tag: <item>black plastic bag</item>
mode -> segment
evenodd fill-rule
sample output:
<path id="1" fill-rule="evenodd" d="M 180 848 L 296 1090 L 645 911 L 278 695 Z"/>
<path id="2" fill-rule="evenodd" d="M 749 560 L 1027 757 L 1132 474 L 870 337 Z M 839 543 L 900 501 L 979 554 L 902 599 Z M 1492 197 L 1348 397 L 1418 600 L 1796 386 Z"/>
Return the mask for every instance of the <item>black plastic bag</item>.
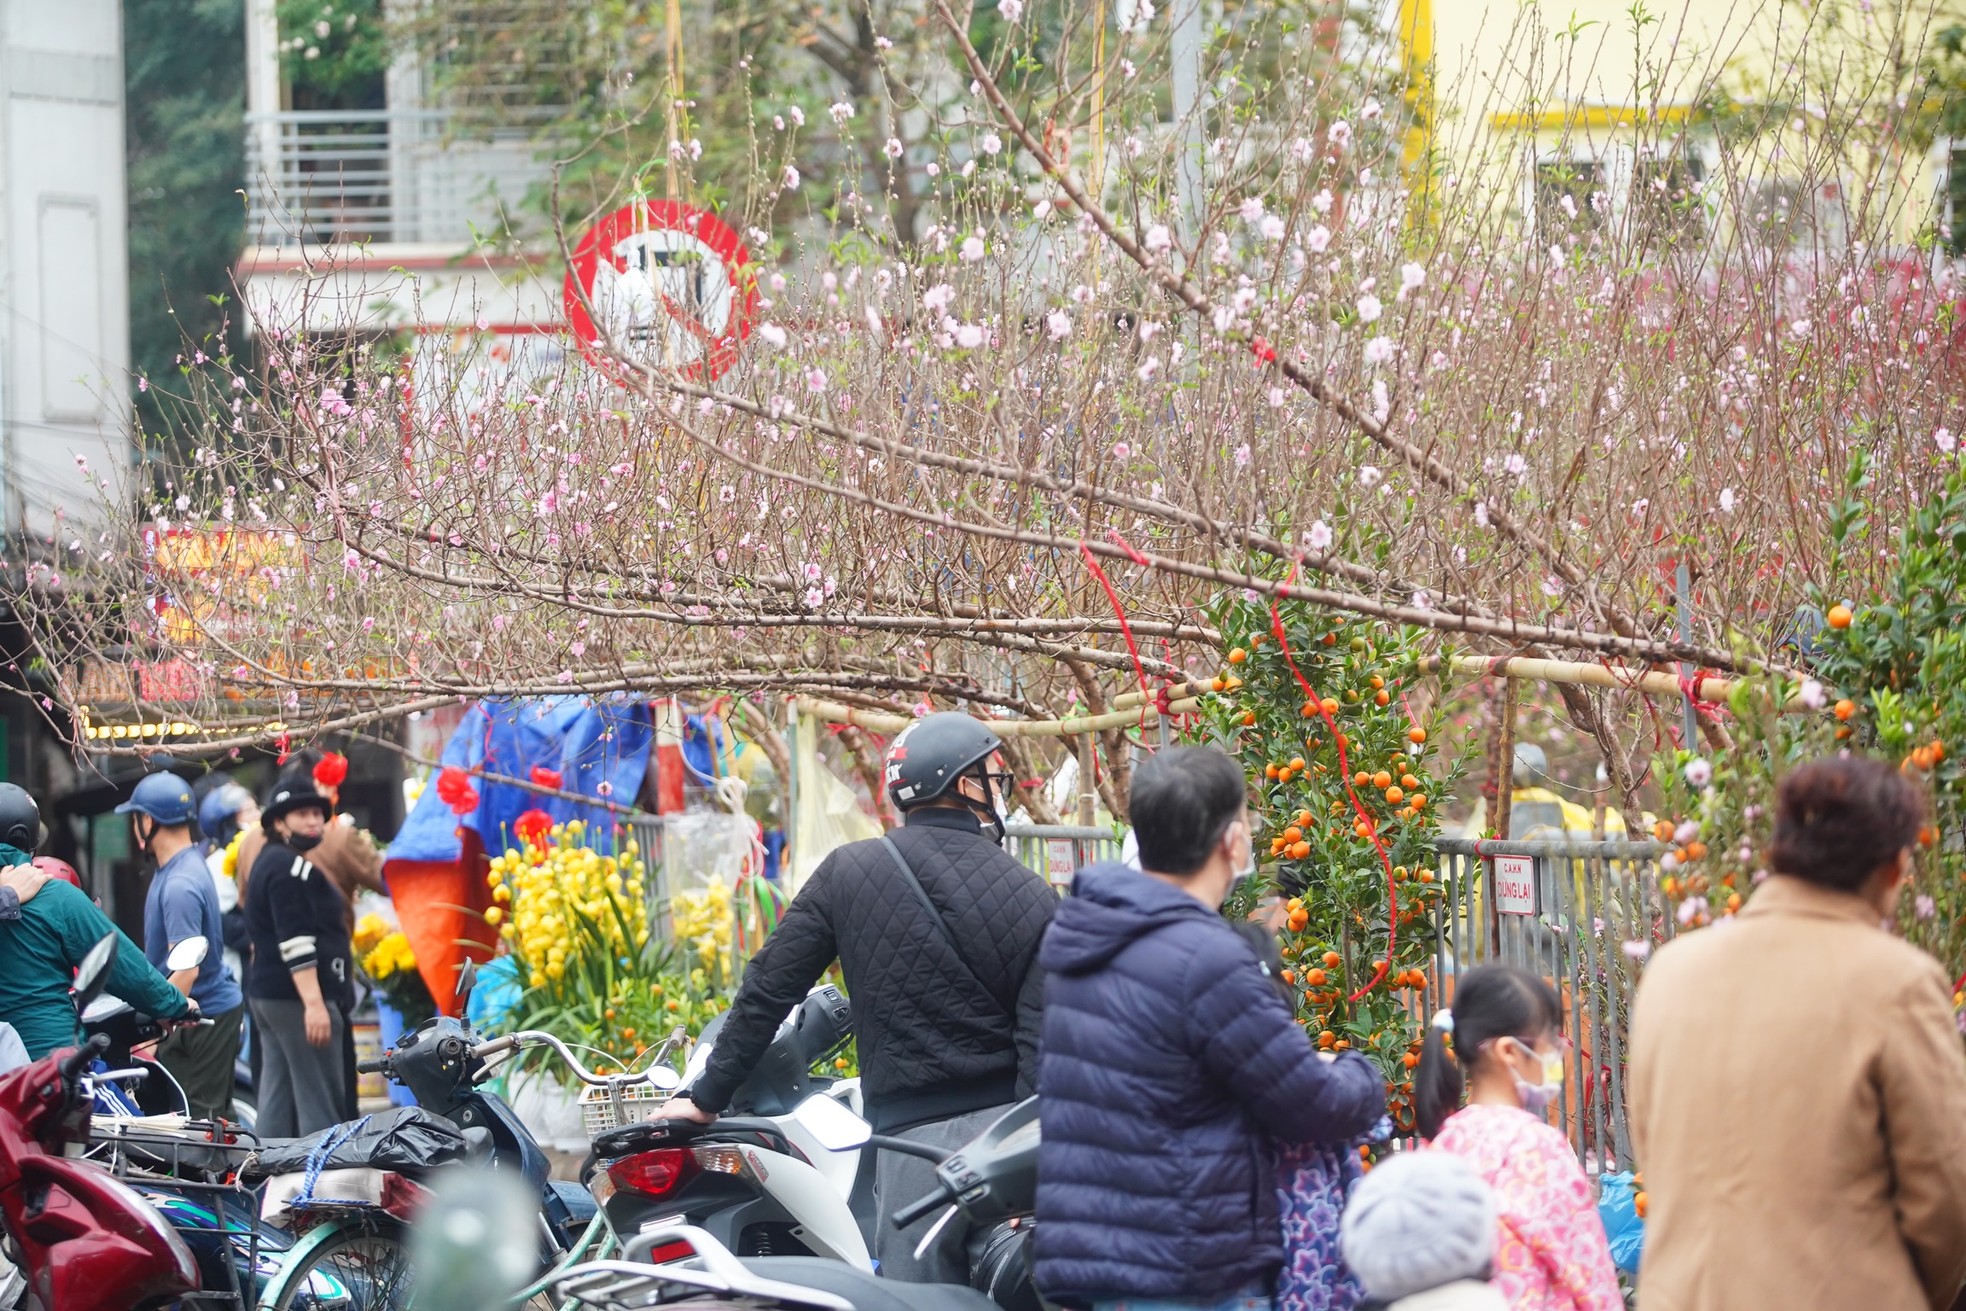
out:
<path id="1" fill-rule="evenodd" d="M 259 1177 L 302 1172 L 311 1169 L 369 1168 L 408 1170 L 438 1165 L 462 1159 L 467 1151 L 463 1132 L 450 1122 L 418 1107 L 399 1107 L 326 1129 L 308 1137 L 268 1144 L 241 1173 Z"/>

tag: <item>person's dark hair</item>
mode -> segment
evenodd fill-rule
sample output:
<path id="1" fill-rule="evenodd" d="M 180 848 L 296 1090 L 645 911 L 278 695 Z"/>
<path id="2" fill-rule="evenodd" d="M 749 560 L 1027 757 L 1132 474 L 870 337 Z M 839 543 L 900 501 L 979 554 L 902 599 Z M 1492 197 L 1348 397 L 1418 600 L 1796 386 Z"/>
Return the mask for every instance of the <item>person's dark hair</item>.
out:
<path id="1" fill-rule="evenodd" d="M 1127 804 L 1139 851 L 1141 869 L 1180 877 L 1197 872 L 1207 861 L 1211 851 L 1229 825 L 1240 815 L 1246 803 L 1244 772 L 1227 754 L 1210 747 L 1178 747 L 1158 752 L 1134 770 Z"/>
<path id="2" fill-rule="evenodd" d="M 1918 790 L 1898 771 L 1878 760 L 1852 756 L 1823 758 L 1803 764 L 1785 775 L 1778 789 L 1770 861 L 1773 870 L 1841 891 L 1856 891 L 1876 870 L 1915 843 L 1924 818 L 1924 805 Z"/>
<path id="3" fill-rule="evenodd" d="M 1560 1034 L 1562 1025 L 1561 1001 L 1547 980 L 1511 965 L 1486 964 L 1456 976 L 1452 1009 L 1452 1051 L 1447 1050 L 1448 1035 L 1439 1024 L 1429 1024 L 1414 1077 L 1414 1099 L 1418 1131 L 1422 1138 L 1435 1138 L 1445 1120 L 1459 1108 L 1466 1084 L 1466 1072 L 1475 1062 L 1487 1058 L 1486 1044 L 1505 1036 L 1529 1042 L 1545 1034 Z"/>

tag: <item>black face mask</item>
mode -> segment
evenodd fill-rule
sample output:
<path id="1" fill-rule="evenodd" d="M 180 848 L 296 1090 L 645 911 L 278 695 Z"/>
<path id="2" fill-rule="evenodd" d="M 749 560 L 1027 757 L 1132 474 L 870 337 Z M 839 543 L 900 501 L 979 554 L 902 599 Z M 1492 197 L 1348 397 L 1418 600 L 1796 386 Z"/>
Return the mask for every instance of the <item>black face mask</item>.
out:
<path id="1" fill-rule="evenodd" d="M 317 834 L 309 835 L 296 832 L 290 834 L 285 840 L 285 844 L 297 852 L 305 853 L 317 847 L 321 841 L 321 835 Z"/>

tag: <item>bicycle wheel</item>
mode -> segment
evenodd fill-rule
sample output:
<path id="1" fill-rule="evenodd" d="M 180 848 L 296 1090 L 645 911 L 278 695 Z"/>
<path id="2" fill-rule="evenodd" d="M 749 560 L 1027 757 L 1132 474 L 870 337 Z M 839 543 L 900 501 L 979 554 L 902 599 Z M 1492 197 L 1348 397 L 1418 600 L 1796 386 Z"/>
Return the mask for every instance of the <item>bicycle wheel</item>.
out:
<path id="1" fill-rule="evenodd" d="M 413 1280 L 403 1231 L 393 1226 L 386 1229 L 349 1231 L 327 1242 L 291 1273 L 271 1311 L 408 1311 Z"/>

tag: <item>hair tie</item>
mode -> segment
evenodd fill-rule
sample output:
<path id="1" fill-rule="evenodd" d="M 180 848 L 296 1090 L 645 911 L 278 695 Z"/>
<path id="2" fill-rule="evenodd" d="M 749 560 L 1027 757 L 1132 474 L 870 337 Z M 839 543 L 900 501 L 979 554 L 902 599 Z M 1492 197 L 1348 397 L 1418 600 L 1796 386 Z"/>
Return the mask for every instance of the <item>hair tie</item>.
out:
<path id="1" fill-rule="evenodd" d="M 1454 1019 L 1450 1008 L 1442 1008 L 1435 1013 L 1430 1022 L 1430 1027 L 1441 1031 L 1447 1034 L 1452 1034 L 1454 1030 Z"/>

